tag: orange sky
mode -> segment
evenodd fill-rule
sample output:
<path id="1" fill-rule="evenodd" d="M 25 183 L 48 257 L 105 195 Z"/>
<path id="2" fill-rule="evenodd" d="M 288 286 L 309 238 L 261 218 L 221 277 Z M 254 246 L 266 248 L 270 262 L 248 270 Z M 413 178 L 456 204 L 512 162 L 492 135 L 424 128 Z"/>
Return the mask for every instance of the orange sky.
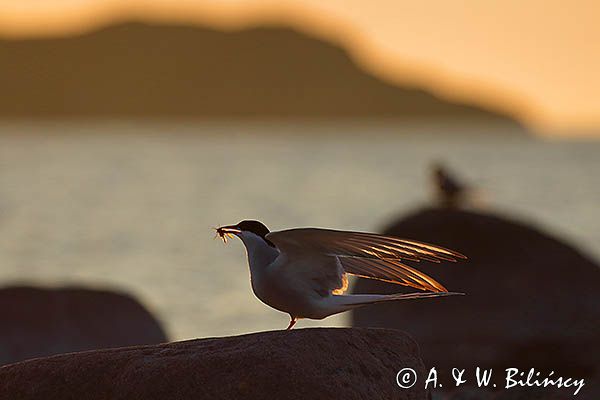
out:
<path id="1" fill-rule="evenodd" d="M 539 131 L 562 135 L 600 135 L 600 1 L 483 0 L 422 0 L 418 2 L 402 0 L 279 0 L 275 1 L 255 0 L 180 0 L 175 3 L 171 0 L 46 0 L 0 0 L 0 34 L 7 36 L 35 36 L 49 34 L 63 34 L 90 29 L 116 19 L 142 18 L 148 20 L 192 22 L 206 24 L 226 29 L 236 29 L 263 23 L 274 23 L 293 26 L 300 30 L 343 45 L 362 67 L 389 81 L 423 87 L 440 96 L 508 111 Z"/>

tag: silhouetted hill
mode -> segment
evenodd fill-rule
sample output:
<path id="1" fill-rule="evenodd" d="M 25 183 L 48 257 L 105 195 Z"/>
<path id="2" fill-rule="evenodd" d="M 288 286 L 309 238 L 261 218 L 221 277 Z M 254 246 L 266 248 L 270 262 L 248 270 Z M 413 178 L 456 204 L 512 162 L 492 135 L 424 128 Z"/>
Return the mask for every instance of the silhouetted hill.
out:
<path id="1" fill-rule="evenodd" d="M 0 40 L 0 84 L 3 94 L 0 98 L 0 117 L 61 117 L 84 116 L 167 117 L 434 117 L 470 119 L 491 119 L 515 123 L 506 117 L 469 106 L 449 103 L 420 90 L 401 88 L 383 82 L 359 69 L 341 48 L 285 28 L 259 28 L 236 32 L 225 32 L 193 26 L 158 26 L 135 23 L 128 23 L 73 37 L 18 40 Z"/>

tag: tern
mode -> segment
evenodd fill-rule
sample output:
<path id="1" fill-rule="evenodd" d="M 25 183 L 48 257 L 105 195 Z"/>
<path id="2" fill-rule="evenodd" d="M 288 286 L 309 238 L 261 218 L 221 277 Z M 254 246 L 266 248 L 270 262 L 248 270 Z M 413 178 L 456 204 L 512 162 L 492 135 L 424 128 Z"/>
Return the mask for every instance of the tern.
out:
<path id="1" fill-rule="evenodd" d="M 289 331 L 299 319 L 306 318 L 319 320 L 332 315 L 370 304 L 398 300 L 425 298 L 462 294 L 450 292 L 434 279 L 404 263 L 405 260 L 416 262 L 423 260 L 438 263 L 444 261 L 455 262 L 466 257 L 458 252 L 422 242 L 370 233 L 343 231 L 315 228 L 300 228 L 271 232 L 261 221 L 245 220 L 237 224 L 216 228 L 217 233 L 226 244 L 228 238 L 239 237 L 246 248 L 252 289 L 255 295 L 265 304 L 290 316 Z M 426 292 L 387 294 L 344 294 L 348 287 L 348 275 L 379 280 L 415 288 Z"/>

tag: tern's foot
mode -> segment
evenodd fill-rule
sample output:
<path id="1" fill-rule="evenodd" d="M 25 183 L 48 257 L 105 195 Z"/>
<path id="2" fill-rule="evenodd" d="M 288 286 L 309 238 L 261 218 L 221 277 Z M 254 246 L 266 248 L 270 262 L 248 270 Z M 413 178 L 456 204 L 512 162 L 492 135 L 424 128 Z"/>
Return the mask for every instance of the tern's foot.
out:
<path id="1" fill-rule="evenodd" d="M 295 317 L 291 316 L 290 316 L 291 318 L 290 322 L 287 328 L 285 329 L 287 330 L 291 330 L 296 323 L 297 321 Z"/>

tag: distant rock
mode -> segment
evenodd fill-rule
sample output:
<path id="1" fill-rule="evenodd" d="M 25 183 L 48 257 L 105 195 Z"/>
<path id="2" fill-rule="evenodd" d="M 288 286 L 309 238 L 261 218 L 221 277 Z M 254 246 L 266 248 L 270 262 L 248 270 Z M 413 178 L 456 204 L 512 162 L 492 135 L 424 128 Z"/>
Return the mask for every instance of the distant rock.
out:
<path id="1" fill-rule="evenodd" d="M 304 399 L 426 399 L 424 385 L 417 384 L 412 389 L 401 389 L 396 382 L 396 373 L 403 368 L 414 368 L 422 380 L 424 371 L 416 343 L 404 333 L 395 330 L 334 328 L 266 332 L 233 337 L 204 339 L 158 345 L 96 351 L 64 355 L 18 363 L 0 368 L 0 399 L 38 399 L 51 400 L 76 399 L 97 400 L 113 399 L 159 400 L 170 399 Z"/>
<path id="2" fill-rule="evenodd" d="M 166 342 L 167 338 L 158 321 L 136 300 L 128 295 L 114 292 L 79 288 L 68 288 L 50 289 L 30 287 L 6 287 L 0 289 L 0 365 L 37 357 L 42 357 L 62 353 L 145 344 L 152 344 Z"/>
<path id="3" fill-rule="evenodd" d="M 478 366 L 489 368 L 517 367 L 550 370 L 576 377 L 600 376 L 598 357 L 600 351 L 600 266 L 574 248 L 534 228 L 501 217 L 451 209 L 425 209 L 400 220 L 383 231 L 388 234 L 435 243 L 461 252 L 469 257 L 468 262 L 459 264 L 418 264 L 418 268 L 442 283 L 451 291 L 465 292 L 467 296 L 454 296 L 448 298 L 394 303 L 357 309 L 352 316 L 353 326 L 396 328 L 406 330 L 420 343 L 425 365 L 439 367 L 446 371 L 453 367 L 471 368 Z M 354 293 L 388 293 L 402 291 L 403 287 L 370 280 L 358 280 Z"/>
<path id="4" fill-rule="evenodd" d="M 227 32 L 199 26 L 122 23 L 79 35 L 18 40 L 0 38 L 0 88 L 11 95 L 0 96 L 0 116 L 15 118 L 81 117 L 158 118 L 229 118 L 233 117 L 258 118 L 329 118 L 391 117 L 407 119 L 432 118 L 503 122 L 515 128 L 520 125 L 508 116 L 468 105 L 451 103 L 418 89 L 398 87 L 383 81 L 362 70 L 342 48 L 288 28 L 266 27 Z"/>

